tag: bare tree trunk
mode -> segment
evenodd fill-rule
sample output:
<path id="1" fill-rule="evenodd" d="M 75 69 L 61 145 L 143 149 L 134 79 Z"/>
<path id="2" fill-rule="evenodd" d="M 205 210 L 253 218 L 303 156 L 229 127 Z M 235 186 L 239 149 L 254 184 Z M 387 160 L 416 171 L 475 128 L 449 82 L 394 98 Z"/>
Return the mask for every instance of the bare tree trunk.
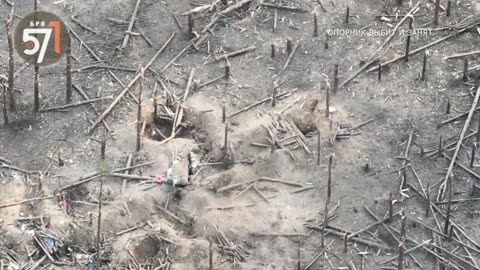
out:
<path id="1" fill-rule="evenodd" d="M 155 119 L 156 118 L 158 113 L 157 110 L 157 87 L 155 86 L 159 85 L 155 82 L 153 97 L 153 119 Z"/>
<path id="2" fill-rule="evenodd" d="M 141 123 L 142 117 L 142 98 L 144 82 L 144 72 L 143 67 L 141 71 L 140 84 L 140 88 L 138 98 L 138 103 L 137 122 L 137 135 L 136 150 L 137 152 L 141 150 L 141 141 L 142 121 Z"/>
<path id="3" fill-rule="evenodd" d="M 40 100 L 39 89 L 38 80 L 39 66 L 36 64 L 35 63 L 34 70 L 34 110 L 35 112 L 39 112 L 40 108 L 40 103 L 39 98 Z M 38 0 L 34 0 L 34 10 L 35 12 L 38 11 Z"/>
<path id="4" fill-rule="evenodd" d="M 398 270 L 403 270 L 404 268 L 405 261 L 404 257 L 405 253 L 406 230 L 406 218 L 404 210 L 402 210 L 402 221 L 401 225 L 400 242 L 399 248 L 398 265 Z"/>
<path id="5" fill-rule="evenodd" d="M 100 264 L 101 258 L 100 254 L 101 254 L 100 242 L 101 232 L 101 227 L 102 205 L 102 199 L 103 187 L 104 175 L 106 175 L 106 167 L 105 158 L 106 146 L 107 136 L 107 132 L 105 129 L 105 134 L 101 142 L 101 154 L 100 163 L 101 169 L 100 188 L 98 198 L 98 212 L 97 229 L 96 250 L 97 248 L 96 261 L 96 269 L 99 270 L 100 268 Z"/>
<path id="6" fill-rule="evenodd" d="M 332 188 L 332 171 L 333 155 L 330 155 L 329 159 L 328 170 L 327 188 L 327 199 L 329 202 L 331 198 Z"/>
<path id="7" fill-rule="evenodd" d="M 7 99 L 7 87 L 5 83 L 3 85 L 3 107 L 4 123 L 6 126 L 9 122 L 8 114 Z"/>
<path id="8" fill-rule="evenodd" d="M 329 202 L 328 198 L 325 202 L 324 215 L 324 220 L 322 226 L 323 226 L 322 231 L 321 245 L 323 249 L 325 247 L 324 240 L 326 232 L 326 230 L 325 232 L 328 222 L 328 206 Z"/>
<path id="9" fill-rule="evenodd" d="M 72 85 L 71 66 L 71 41 L 70 32 L 69 34 L 66 51 L 66 99 L 66 103 L 69 104 L 72 102 Z"/>
<path id="10" fill-rule="evenodd" d="M 447 234 L 448 234 L 450 224 L 451 206 L 452 195 L 453 185 L 453 177 L 449 177 L 447 180 L 448 195 L 448 199 L 445 222 L 444 233 Z"/>
<path id="11" fill-rule="evenodd" d="M 35 112 L 39 112 L 40 108 L 40 104 L 39 100 L 40 98 L 39 91 L 38 78 L 39 66 L 37 65 L 35 65 L 34 70 L 34 110 Z"/>
<path id="12" fill-rule="evenodd" d="M 99 203 L 98 210 L 97 232 L 97 236 L 96 243 L 97 252 L 96 257 L 97 257 L 96 262 L 96 268 L 97 270 L 100 269 L 100 255 L 101 251 L 100 246 L 101 223 L 101 219 L 102 211 L 101 213 L 102 205 L 102 200 L 103 180 L 103 175 L 100 179 L 100 189 L 98 199 Z"/>
<path id="13" fill-rule="evenodd" d="M 5 22 L 6 31 L 8 44 L 9 54 L 9 67 L 8 84 L 9 100 L 10 108 L 12 111 L 16 111 L 16 108 L 14 92 L 14 73 L 15 65 L 13 52 L 14 48 L 13 45 L 13 41 L 11 29 L 11 21 L 8 19 L 6 19 Z"/>
<path id="14" fill-rule="evenodd" d="M 213 270 L 213 258 L 212 243 L 210 239 L 209 240 L 209 270 Z"/>

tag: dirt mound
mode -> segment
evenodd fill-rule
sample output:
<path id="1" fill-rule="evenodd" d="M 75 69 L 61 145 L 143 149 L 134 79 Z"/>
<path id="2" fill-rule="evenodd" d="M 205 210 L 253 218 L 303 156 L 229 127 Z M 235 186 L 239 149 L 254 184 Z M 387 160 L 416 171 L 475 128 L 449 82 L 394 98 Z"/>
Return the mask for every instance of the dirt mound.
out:
<path id="1" fill-rule="evenodd" d="M 325 107 L 323 105 L 320 96 L 313 93 L 307 93 L 303 99 L 303 102 L 299 108 L 296 108 L 289 111 L 286 116 L 290 119 L 295 123 L 302 133 L 306 134 L 317 130 L 317 123 L 323 119 L 325 115 L 324 110 Z"/>

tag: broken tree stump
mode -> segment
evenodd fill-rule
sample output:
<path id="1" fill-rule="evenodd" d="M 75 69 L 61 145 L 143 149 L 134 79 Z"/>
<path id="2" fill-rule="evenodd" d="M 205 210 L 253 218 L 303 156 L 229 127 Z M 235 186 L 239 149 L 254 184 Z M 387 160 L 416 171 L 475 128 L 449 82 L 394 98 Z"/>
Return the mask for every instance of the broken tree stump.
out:
<path id="1" fill-rule="evenodd" d="M 379 64 L 378 69 L 378 81 L 381 81 L 382 73 L 382 68 L 381 64 Z"/>
<path id="2" fill-rule="evenodd" d="M 230 66 L 231 68 L 230 62 L 228 58 L 229 57 L 225 57 L 225 79 L 228 83 L 228 79 L 230 78 Z"/>
<path id="3" fill-rule="evenodd" d="M 348 240 L 350 233 L 346 232 L 348 233 L 345 233 L 344 240 L 344 246 L 343 253 L 347 253 L 348 251 Z"/>
<path id="4" fill-rule="evenodd" d="M 410 47 L 412 31 L 413 31 L 413 17 L 410 17 L 409 20 L 408 28 L 408 32 L 406 41 L 405 56 L 405 62 L 408 62 L 409 58 Z"/>
<path id="5" fill-rule="evenodd" d="M 286 54 L 289 55 L 292 53 L 293 47 L 293 42 L 291 38 L 289 37 L 287 37 Z"/>
<path id="6" fill-rule="evenodd" d="M 449 17 L 451 16 L 451 0 L 448 0 L 447 3 L 446 12 L 446 16 Z"/>
<path id="7" fill-rule="evenodd" d="M 339 66 L 340 65 L 336 64 L 334 66 L 334 83 L 333 92 L 336 93 L 338 89 L 338 72 Z"/>
<path id="8" fill-rule="evenodd" d="M 421 81 L 425 81 L 426 66 L 427 62 L 427 54 L 425 51 L 423 54 L 423 55 L 422 71 L 421 72 Z"/>
<path id="9" fill-rule="evenodd" d="M 190 39 L 194 38 L 195 37 L 194 32 L 194 20 L 192 15 L 189 15 L 188 18 L 188 35 Z"/>
<path id="10" fill-rule="evenodd" d="M 276 105 L 276 98 L 278 90 L 279 85 L 280 84 L 276 81 L 273 82 L 272 96 L 271 103 L 272 107 L 275 107 Z"/>
<path id="11" fill-rule="evenodd" d="M 226 107 L 225 103 L 222 107 L 222 123 L 225 123 L 226 119 Z"/>
<path id="12" fill-rule="evenodd" d="M 62 146 L 59 146 L 58 150 L 57 154 L 58 152 L 58 162 L 60 167 L 63 167 L 65 163 L 64 162 L 64 151 Z"/>
<path id="13" fill-rule="evenodd" d="M 300 246 L 297 251 L 297 270 L 301 270 L 301 251 Z"/>
<path id="14" fill-rule="evenodd" d="M 345 20 L 345 24 L 348 24 L 349 22 L 350 13 L 350 9 L 349 6 L 347 6 L 346 11 Z"/>
<path id="15" fill-rule="evenodd" d="M 468 67 L 469 65 L 468 58 L 466 58 L 464 59 L 463 74 L 462 81 L 464 81 L 464 82 L 468 81 Z"/>
<path id="16" fill-rule="evenodd" d="M 329 35 L 327 32 L 325 35 L 324 45 L 324 49 L 328 49 L 329 47 L 328 43 Z"/>
<path id="17" fill-rule="evenodd" d="M 440 0 L 436 0 L 435 3 L 434 12 L 434 16 L 433 23 L 436 27 L 439 23 L 439 19 L 440 5 Z"/>
<path id="18" fill-rule="evenodd" d="M 470 168 L 474 168 L 473 167 L 475 160 L 476 148 L 476 144 L 474 144 L 476 143 L 472 144 L 471 157 L 470 164 Z"/>

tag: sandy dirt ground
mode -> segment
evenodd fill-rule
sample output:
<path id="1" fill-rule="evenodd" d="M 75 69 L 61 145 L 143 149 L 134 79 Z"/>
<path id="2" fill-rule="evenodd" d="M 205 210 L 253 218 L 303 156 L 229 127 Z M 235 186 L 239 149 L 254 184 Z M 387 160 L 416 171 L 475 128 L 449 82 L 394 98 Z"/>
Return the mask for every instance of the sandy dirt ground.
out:
<path id="1" fill-rule="evenodd" d="M 480 2 L 451 0 L 449 17 L 446 13 L 447 1 L 442 0 L 438 26 L 433 25 L 434 1 L 422 0 L 414 14 L 413 29 L 430 29 L 411 35 L 411 51 L 450 35 L 448 39 L 408 57 L 383 66 L 380 82 L 376 71 L 366 71 L 404 55 L 409 20 L 402 20 L 418 1 L 404 1 L 400 8 L 395 1 L 263 0 L 244 1 L 182 0 L 141 0 L 131 31 L 127 32 L 137 0 L 40 0 L 39 9 L 58 14 L 76 35 L 72 39 L 74 102 L 85 100 L 79 92 L 84 91 L 88 98 L 111 97 L 90 104 L 48 112 L 34 112 L 33 69 L 15 55 L 17 76 L 15 80 L 16 112 L 8 112 L 9 124 L 0 123 L 0 269 L 15 269 L 319 269 L 480 269 L 480 189 L 479 162 L 475 157 L 480 116 L 473 113 L 463 141 L 456 146 L 479 87 L 479 53 L 448 59 L 451 55 L 480 50 Z M 66 84 L 65 59 L 57 64 L 39 69 L 40 108 L 64 105 Z M 33 0 L 1 0 L 0 9 L 1 19 L 7 19 L 13 8 L 13 25 L 33 10 Z M 105 119 L 105 124 L 94 125 L 99 117 L 165 43 L 165 49 L 146 71 L 144 81 L 138 79 Z M 9 57 L 4 25 L 0 29 L 0 75 L 7 76 Z M 141 124 L 146 122 L 139 152 L 136 148 L 138 117 L 137 100 L 143 88 Z M 170 169 L 184 183 L 192 179 L 184 188 L 157 181 Z M 228 57 L 230 75 L 226 79 L 224 55 L 251 47 L 250 51 Z M 459 149 L 451 180 L 444 181 L 455 150 Z M 163 137 L 169 137 L 181 110 L 175 138 L 165 142 Z M 189 33 L 187 12 L 193 10 L 193 33 Z M 467 79 L 462 79 L 465 58 L 470 62 Z M 386 40 L 397 24 L 399 33 L 383 46 Z M 124 49 L 120 49 L 126 33 L 132 33 Z M 424 81 L 420 77 L 425 56 L 427 60 Z M 318 36 L 314 36 L 314 14 L 317 14 Z M 101 162 L 101 143 L 105 140 L 105 159 Z M 438 124 L 460 114 L 465 114 L 443 125 Z M 293 42 L 293 53 L 287 47 L 288 38 Z M 339 66 L 337 80 L 334 75 L 335 64 Z M 447 208 L 452 213 L 446 226 Z M 365 71 L 349 80 L 360 69 Z"/>

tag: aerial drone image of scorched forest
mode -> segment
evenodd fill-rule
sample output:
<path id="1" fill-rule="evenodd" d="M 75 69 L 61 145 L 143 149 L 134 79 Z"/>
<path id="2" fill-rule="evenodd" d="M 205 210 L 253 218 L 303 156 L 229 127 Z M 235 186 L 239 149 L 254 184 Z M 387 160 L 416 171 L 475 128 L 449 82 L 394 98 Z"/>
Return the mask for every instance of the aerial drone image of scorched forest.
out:
<path id="1" fill-rule="evenodd" d="M 84 269 L 183 270 L 480 270 L 480 0 L 37 0 L 0 0 L 0 270 Z"/>

